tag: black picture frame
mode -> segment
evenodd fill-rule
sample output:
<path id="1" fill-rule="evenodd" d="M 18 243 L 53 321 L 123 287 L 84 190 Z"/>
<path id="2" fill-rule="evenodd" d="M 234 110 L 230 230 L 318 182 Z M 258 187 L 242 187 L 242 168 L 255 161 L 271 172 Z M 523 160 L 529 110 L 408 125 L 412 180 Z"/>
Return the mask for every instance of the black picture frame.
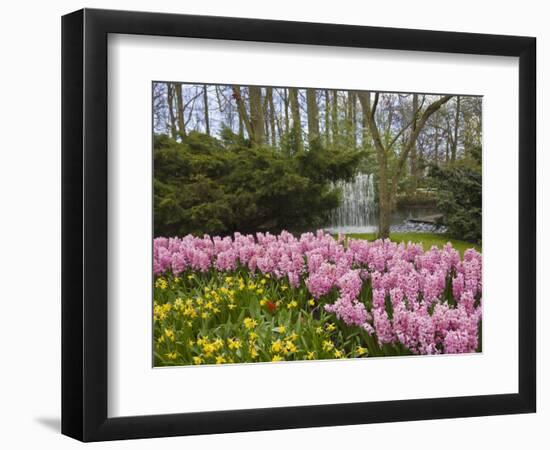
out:
<path id="1" fill-rule="evenodd" d="M 91 441 L 341 425 L 536 412 L 536 80 L 536 38 L 528 37 L 447 32 L 234 18 L 84 9 L 62 17 L 62 433 L 83 441 Z M 284 43 L 488 55 L 519 57 L 519 289 L 517 293 L 519 309 L 519 384 L 517 393 L 474 396 L 271 408 L 109 418 L 107 414 L 108 387 L 107 364 L 107 257 L 108 251 L 107 204 L 107 38 L 110 33 Z"/>

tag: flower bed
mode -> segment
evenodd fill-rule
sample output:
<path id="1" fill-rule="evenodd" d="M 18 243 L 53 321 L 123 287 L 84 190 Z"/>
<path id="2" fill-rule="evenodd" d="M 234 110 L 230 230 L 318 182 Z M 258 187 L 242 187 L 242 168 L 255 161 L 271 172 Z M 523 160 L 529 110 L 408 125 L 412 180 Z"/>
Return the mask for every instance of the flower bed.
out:
<path id="1" fill-rule="evenodd" d="M 291 233 L 246 235 L 236 233 L 233 238 L 210 237 L 158 238 L 154 239 L 154 324 L 155 366 L 361 357 L 420 354 L 463 353 L 480 351 L 482 271 L 481 254 L 472 249 L 466 250 L 463 257 L 449 244 L 442 249 L 434 247 L 425 252 L 420 244 L 397 244 L 387 240 L 368 241 L 337 238 L 321 231 L 294 237 Z"/>

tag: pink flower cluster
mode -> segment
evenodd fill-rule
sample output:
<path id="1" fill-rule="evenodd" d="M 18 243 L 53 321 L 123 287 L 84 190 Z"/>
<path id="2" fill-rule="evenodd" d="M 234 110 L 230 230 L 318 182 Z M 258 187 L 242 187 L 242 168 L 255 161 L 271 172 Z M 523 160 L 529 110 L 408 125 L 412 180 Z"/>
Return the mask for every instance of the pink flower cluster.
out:
<path id="1" fill-rule="evenodd" d="M 205 272 L 212 269 L 229 273 L 240 267 L 281 278 L 286 277 L 292 287 L 297 287 L 303 283 L 313 297 L 325 303 L 325 309 L 347 325 L 360 327 L 376 337 L 380 344 L 400 344 L 416 354 L 457 353 L 475 352 L 478 345 L 478 327 L 481 320 L 482 264 L 480 254 L 473 249 L 466 250 L 462 259 L 458 251 L 448 244 L 442 249 L 434 247 L 425 252 L 419 244 L 397 244 L 387 240 L 370 241 L 336 238 L 319 230 L 316 234 L 306 233 L 297 238 L 287 232 L 276 235 L 259 233 L 255 236 L 236 233 L 233 238 L 210 237 L 158 238 L 154 240 L 154 273 L 158 275 L 168 271 L 176 275 L 188 270 Z M 335 295 L 338 300 L 326 304 L 327 293 Z"/>

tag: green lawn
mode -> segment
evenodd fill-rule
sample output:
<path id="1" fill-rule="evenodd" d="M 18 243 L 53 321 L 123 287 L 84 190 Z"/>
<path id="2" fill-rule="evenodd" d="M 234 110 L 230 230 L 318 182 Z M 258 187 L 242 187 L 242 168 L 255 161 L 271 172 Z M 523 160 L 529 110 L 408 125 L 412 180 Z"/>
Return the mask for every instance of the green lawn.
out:
<path id="1" fill-rule="evenodd" d="M 477 244 L 450 238 L 442 234 L 424 233 L 419 233 L 413 232 L 411 233 L 391 233 L 390 236 L 391 241 L 408 243 L 409 241 L 422 244 L 425 250 L 429 249 L 434 245 L 440 247 L 444 246 L 447 242 L 451 243 L 455 249 L 459 250 L 462 255 L 467 248 L 474 248 L 481 253 L 481 246 Z M 346 236 L 350 238 L 372 240 L 376 239 L 376 233 L 362 233 L 360 234 L 347 234 Z"/>

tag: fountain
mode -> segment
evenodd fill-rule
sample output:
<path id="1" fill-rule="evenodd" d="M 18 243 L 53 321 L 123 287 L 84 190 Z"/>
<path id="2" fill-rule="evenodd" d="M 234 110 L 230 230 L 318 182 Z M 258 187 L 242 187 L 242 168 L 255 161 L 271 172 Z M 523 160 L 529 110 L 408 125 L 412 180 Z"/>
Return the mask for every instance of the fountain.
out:
<path id="1" fill-rule="evenodd" d="M 340 206 L 331 212 L 330 224 L 326 230 L 332 233 L 368 233 L 377 231 L 374 184 L 373 175 L 365 173 L 359 173 L 352 181 L 346 182 L 338 182 L 334 185 L 340 188 L 342 193 L 342 200 Z"/>

